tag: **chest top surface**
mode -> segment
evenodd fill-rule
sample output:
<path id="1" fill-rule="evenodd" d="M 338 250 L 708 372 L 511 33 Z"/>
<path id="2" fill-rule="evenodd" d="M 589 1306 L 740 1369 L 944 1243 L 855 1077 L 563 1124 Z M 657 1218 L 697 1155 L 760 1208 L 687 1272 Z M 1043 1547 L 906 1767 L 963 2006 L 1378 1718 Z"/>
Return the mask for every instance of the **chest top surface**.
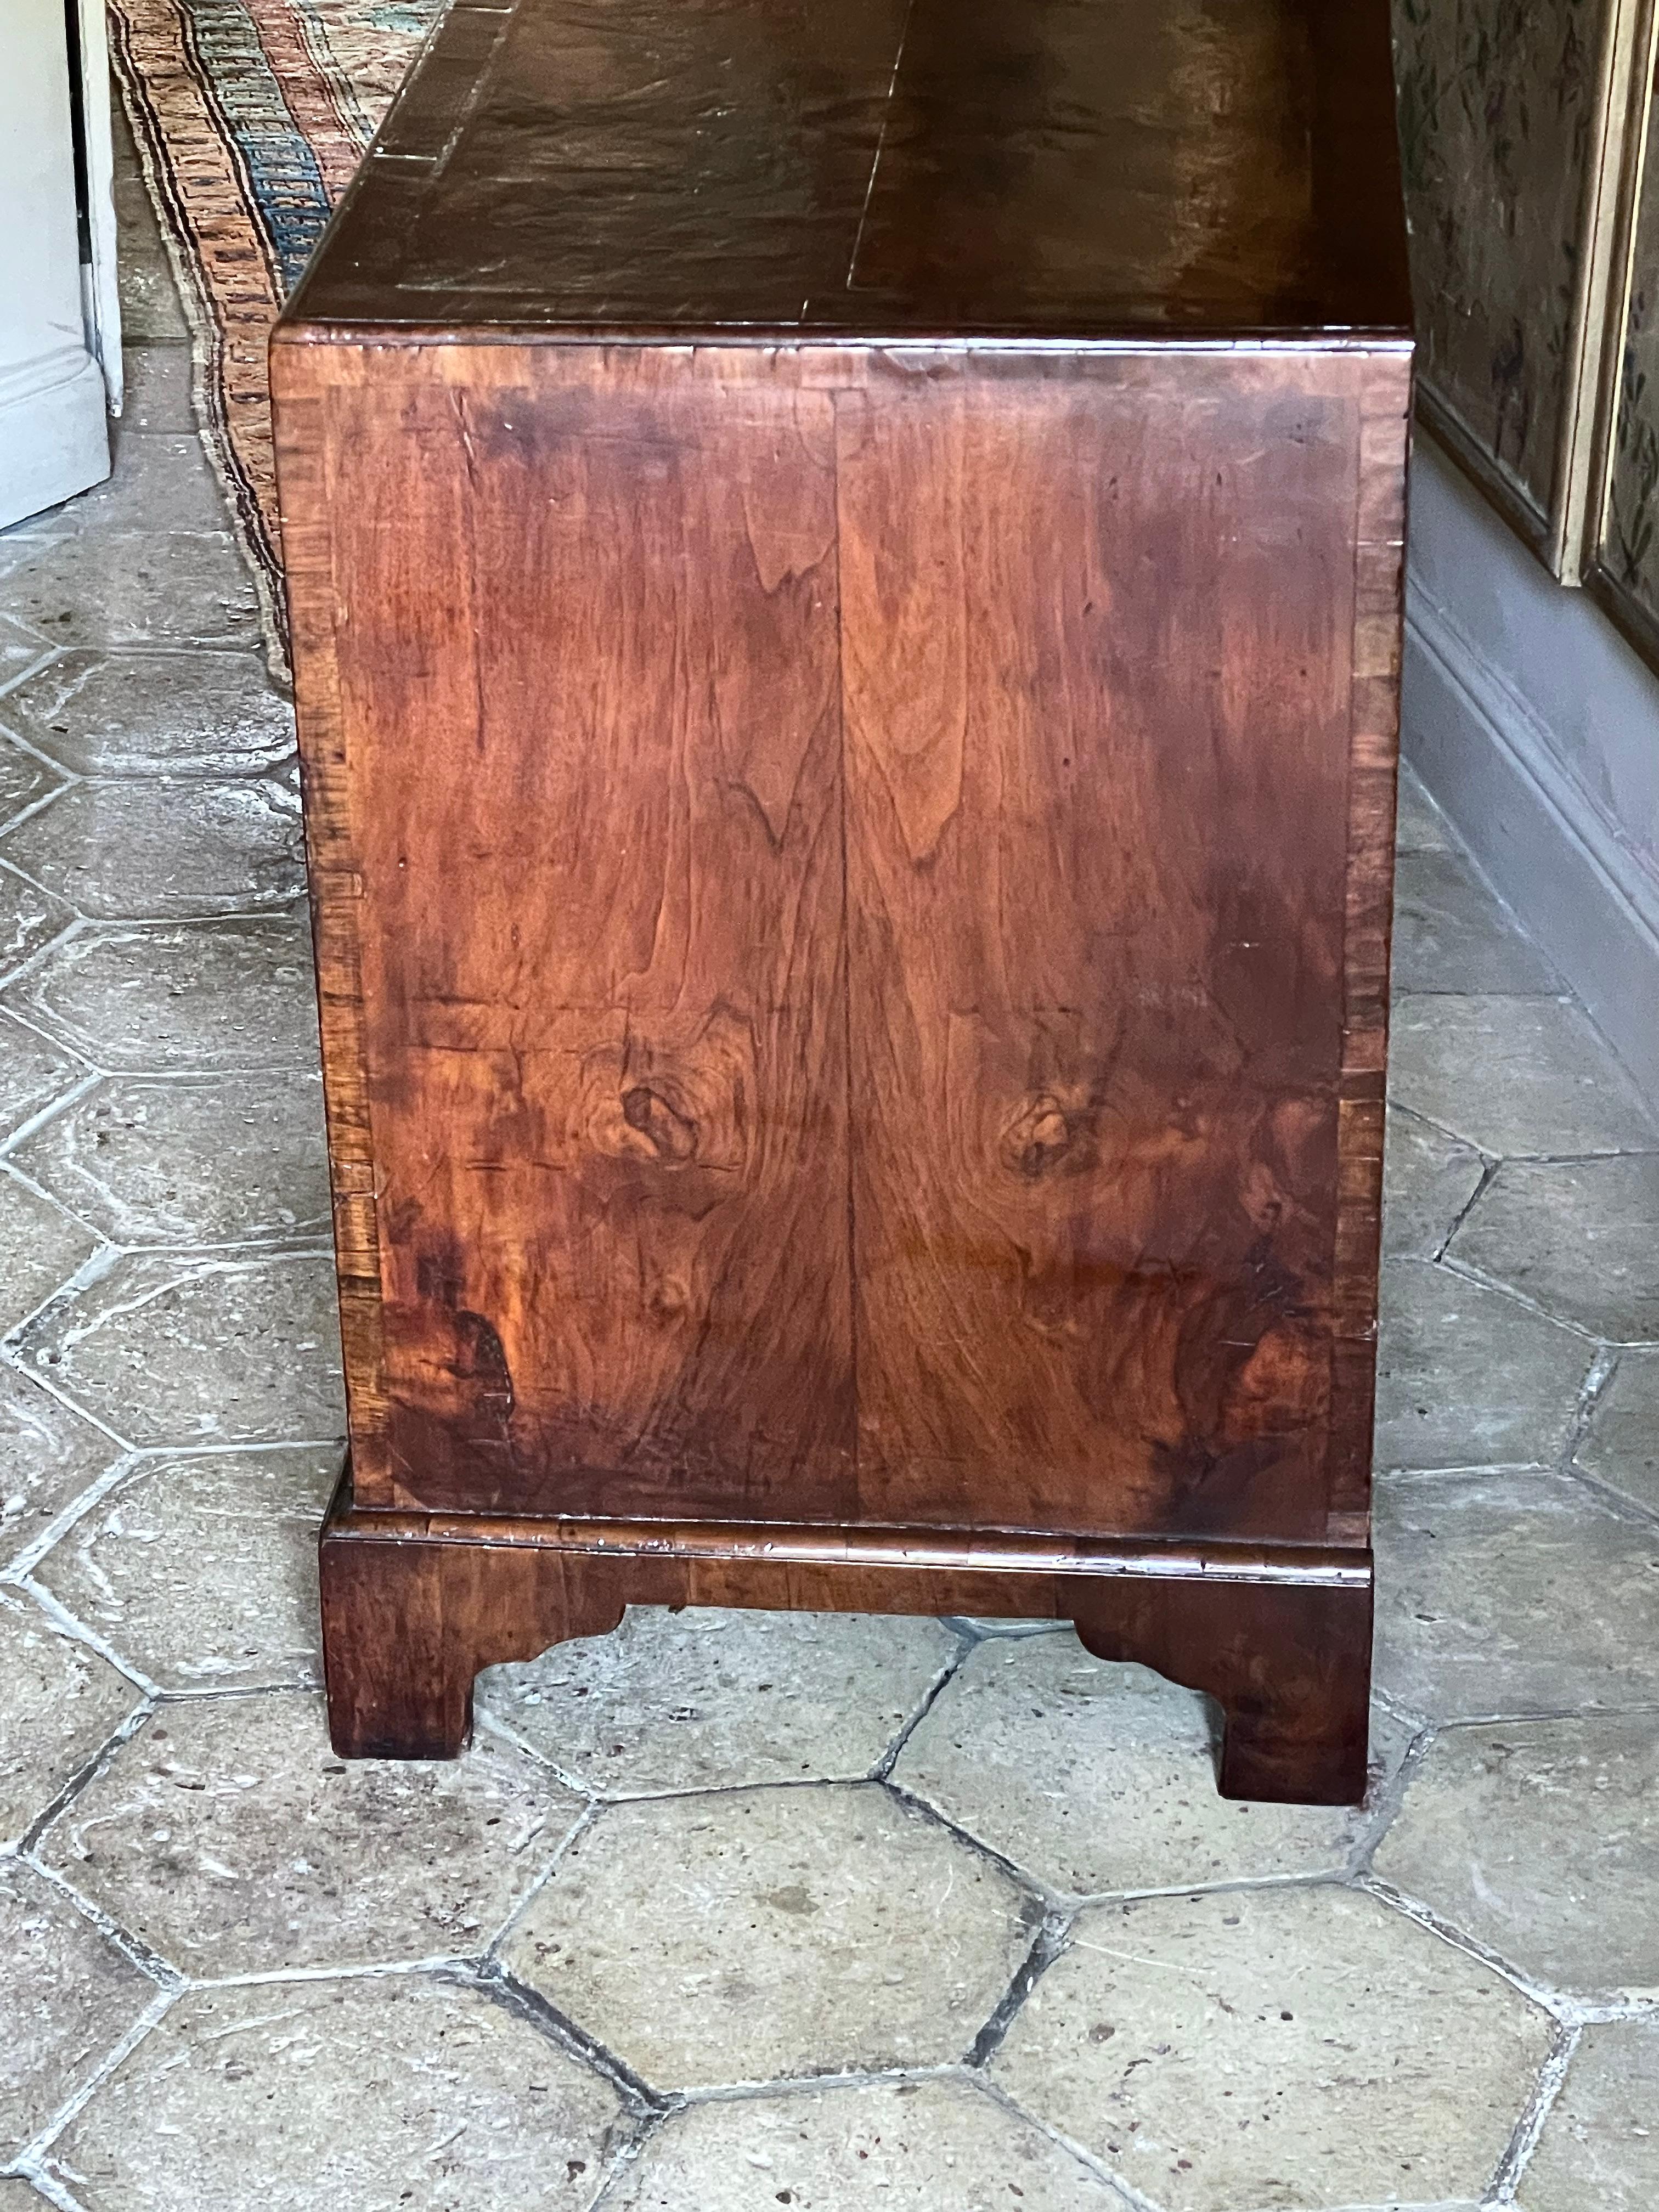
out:
<path id="1" fill-rule="evenodd" d="M 878 337 L 1346 341 L 1403 338 L 1411 320 L 1395 128 L 1387 0 L 456 0 L 407 83 L 283 319 L 294 334 L 355 329 L 532 331 L 573 337 Z"/>

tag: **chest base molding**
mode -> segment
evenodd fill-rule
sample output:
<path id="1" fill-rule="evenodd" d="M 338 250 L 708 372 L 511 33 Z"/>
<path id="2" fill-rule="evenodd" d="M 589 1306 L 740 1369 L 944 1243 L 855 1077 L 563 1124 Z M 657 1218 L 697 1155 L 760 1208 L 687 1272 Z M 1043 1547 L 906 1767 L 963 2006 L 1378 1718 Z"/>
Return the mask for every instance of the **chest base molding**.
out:
<path id="1" fill-rule="evenodd" d="M 1218 1780 L 1223 1796 L 1269 1802 L 1358 1803 L 1367 1783 L 1367 1703 L 1374 1580 L 1370 1551 L 1281 1545 L 1071 1540 L 949 1530 L 483 1516 L 364 1510 L 355 1504 L 348 1464 L 319 1539 L 325 1665 L 331 1738 L 342 1756 L 454 1758 L 471 1737 L 473 1677 L 489 1665 L 530 1660 L 557 1642 L 611 1632 L 629 1603 L 1071 1620 L 1085 1648 L 1103 1660 L 1140 1662 L 1216 1700 L 1224 1720 Z"/>

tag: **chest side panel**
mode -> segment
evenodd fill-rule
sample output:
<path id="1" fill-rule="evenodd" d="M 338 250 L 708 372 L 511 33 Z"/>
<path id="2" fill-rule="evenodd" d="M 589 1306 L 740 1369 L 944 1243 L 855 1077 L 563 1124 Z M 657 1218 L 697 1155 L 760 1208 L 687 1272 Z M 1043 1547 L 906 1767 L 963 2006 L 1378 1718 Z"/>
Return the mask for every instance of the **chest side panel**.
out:
<path id="1" fill-rule="evenodd" d="M 1356 362 L 1165 356 L 979 364 L 933 375 L 881 371 L 841 409 L 838 459 L 848 790 L 849 981 L 860 1510 L 877 1521 L 1323 1539 L 1341 1528 L 1332 1439 L 1370 1389 L 1363 1360 L 1334 1359 L 1339 1329 L 1370 1344 L 1364 1253 L 1376 1208 L 1372 1167 L 1342 1140 L 1358 525 L 1364 373 Z M 1368 817 L 1364 830 L 1386 892 L 1389 826 Z"/>
<path id="2" fill-rule="evenodd" d="M 325 396 L 338 710 L 357 884 L 362 1030 L 381 1297 L 383 1441 L 394 1494 L 432 1506 L 549 1511 L 722 1510 L 836 1517 L 854 1502 L 833 430 L 825 394 L 662 386 L 602 354 L 445 347 L 345 358 Z"/>

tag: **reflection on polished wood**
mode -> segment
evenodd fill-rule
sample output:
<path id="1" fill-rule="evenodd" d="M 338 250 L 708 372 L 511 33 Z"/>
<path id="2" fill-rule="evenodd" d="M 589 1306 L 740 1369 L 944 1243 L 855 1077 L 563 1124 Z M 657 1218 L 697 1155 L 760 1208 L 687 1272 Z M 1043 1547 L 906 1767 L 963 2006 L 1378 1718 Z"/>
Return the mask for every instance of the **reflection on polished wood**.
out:
<path id="1" fill-rule="evenodd" d="M 600 9 L 582 0 L 459 4 L 434 41 L 278 333 L 272 360 L 316 917 L 355 1479 L 324 1542 L 331 1693 L 343 1747 L 459 1747 L 472 1666 L 604 1625 L 629 1600 L 1048 1613 L 1220 1697 L 1232 1717 L 1224 1788 L 1328 1798 L 1363 1788 L 1370 1590 L 1367 1513 L 1409 343 L 1383 9 L 1367 0 L 1036 0 L 1026 7 L 742 0 Z M 446 1651 L 403 1664 L 414 1606 Z"/>

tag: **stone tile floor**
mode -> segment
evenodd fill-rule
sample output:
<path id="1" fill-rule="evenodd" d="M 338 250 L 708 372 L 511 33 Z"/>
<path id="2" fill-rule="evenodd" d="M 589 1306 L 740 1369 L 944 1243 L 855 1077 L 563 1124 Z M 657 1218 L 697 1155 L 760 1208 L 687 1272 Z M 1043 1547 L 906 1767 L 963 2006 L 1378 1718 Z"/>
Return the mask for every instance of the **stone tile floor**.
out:
<path id="1" fill-rule="evenodd" d="M 327 1745 L 318 1692 L 311 1539 L 339 1456 L 339 1382 L 289 715 L 263 672 L 251 592 L 192 432 L 183 325 L 143 204 L 129 196 L 133 395 L 112 483 L 0 540 L 0 2208 L 171 2212 L 869 2208 L 943 2212 L 1309 2212 L 1376 2205 L 1650 2212 L 1659 2194 L 1659 1131 L 1592 1030 L 1411 787 L 1404 801 L 1378 1461 L 1381 1604 L 1373 1791 L 1358 1813 L 1237 1807 L 1215 1797 L 1208 1708 L 1143 1671 L 1091 1662 L 1067 1630 L 987 1632 L 981 1624 L 635 1612 L 617 1634 L 484 1679 L 476 1747 L 454 1766 L 344 1765 Z"/>

